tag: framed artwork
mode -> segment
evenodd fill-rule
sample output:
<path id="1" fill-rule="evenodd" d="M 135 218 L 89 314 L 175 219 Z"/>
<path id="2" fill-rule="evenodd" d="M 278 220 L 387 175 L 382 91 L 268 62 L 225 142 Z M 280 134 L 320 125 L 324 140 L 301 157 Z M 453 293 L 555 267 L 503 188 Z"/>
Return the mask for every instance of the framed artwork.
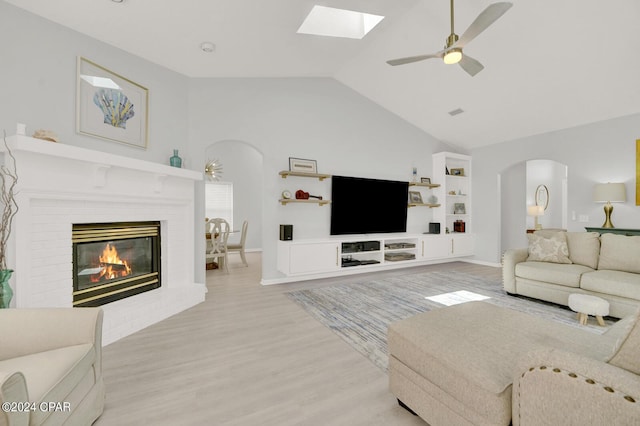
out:
<path id="1" fill-rule="evenodd" d="M 76 128 L 78 133 L 126 144 L 136 147 L 146 149 L 148 134 L 148 89 L 126 78 L 82 57 L 78 57 L 77 64 L 77 73 Z"/>
<path id="2" fill-rule="evenodd" d="M 303 159 L 297 158 L 289 157 L 289 171 L 293 171 L 311 173 L 317 173 L 317 164 L 316 160 Z"/>
<path id="3" fill-rule="evenodd" d="M 431 179 L 427 177 L 421 177 L 421 183 L 424 183 L 431 184 Z"/>
<path id="4" fill-rule="evenodd" d="M 454 214 L 466 214 L 466 208 L 464 203 L 454 203 Z"/>
<path id="5" fill-rule="evenodd" d="M 454 176 L 464 176 L 464 168 L 451 168 L 450 170 L 450 174 Z"/>
<path id="6" fill-rule="evenodd" d="M 417 191 L 410 191 L 408 192 L 409 198 L 409 202 L 413 204 L 423 204 L 423 199 L 422 201 L 421 193 Z"/>

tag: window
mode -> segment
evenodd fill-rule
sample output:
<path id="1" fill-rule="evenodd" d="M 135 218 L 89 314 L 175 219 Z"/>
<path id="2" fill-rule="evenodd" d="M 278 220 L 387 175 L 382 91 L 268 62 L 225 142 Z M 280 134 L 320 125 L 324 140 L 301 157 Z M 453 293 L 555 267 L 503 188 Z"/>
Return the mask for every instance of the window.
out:
<path id="1" fill-rule="evenodd" d="M 205 184 L 205 215 L 207 219 L 216 218 L 223 218 L 228 222 L 231 229 L 233 229 L 233 183 L 229 182 L 211 182 Z"/>

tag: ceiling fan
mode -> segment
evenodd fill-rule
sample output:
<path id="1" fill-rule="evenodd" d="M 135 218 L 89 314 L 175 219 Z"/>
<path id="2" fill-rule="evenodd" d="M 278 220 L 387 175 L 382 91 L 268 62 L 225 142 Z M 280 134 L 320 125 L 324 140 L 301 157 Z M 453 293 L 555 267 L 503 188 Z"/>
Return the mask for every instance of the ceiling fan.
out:
<path id="1" fill-rule="evenodd" d="M 420 61 L 433 58 L 440 58 L 447 64 L 453 64 L 458 63 L 469 75 L 474 76 L 485 67 L 477 60 L 467 55 L 463 55 L 462 50 L 465 46 L 486 29 L 512 7 L 512 3 L 508 2 L 499 2 L 491 4 L 480 14 L 460 37 L 454 32 L 454 1 L 450 0 L 451 14 L 451 33 L 446 40 L 445 48 L 437 53 L 395 59 L 387 61 L 388 65 L 396 66 Z"/>

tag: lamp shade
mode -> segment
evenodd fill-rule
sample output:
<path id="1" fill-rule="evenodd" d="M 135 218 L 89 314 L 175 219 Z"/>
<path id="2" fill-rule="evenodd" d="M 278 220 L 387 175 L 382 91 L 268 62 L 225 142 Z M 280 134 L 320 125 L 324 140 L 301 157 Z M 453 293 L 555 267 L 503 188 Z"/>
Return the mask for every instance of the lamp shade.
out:
<path id="1" fill-rule="evenodd" d="M 593 191 L 593 202 L 626 202 L 626 187 L 624 183 L 607 183 L 603 184 L 596 184 Z"/>
<path id="2" fill-rule="evenodd" d="M 532 205 L 527 207 L 527 211 L 529 216 L 540 216 L 544 215 L 544 206 Z"/>

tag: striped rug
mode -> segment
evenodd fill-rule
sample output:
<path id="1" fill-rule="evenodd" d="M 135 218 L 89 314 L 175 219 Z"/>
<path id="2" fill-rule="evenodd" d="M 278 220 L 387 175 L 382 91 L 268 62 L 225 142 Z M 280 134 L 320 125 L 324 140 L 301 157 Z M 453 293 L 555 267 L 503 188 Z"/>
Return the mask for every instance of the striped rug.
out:
<path id="1" fill-rule="evenodd" d="M 567 324 L 571 326 L 585 328 L 596 333 L 602 333 L 614 322 L 606 319 L 607 327 L 599 327 L 591 317 L 587 326 L 580 326 L 576 318 L 576 313 L 564 307 L 527 298 L 510 296 L 504 292 L 501 282 L 484 279 L 462 272 L 431 272 L 412 274 L 357 283 L 345 284 L 327 287 L 289 292 L 287 296 L 298 304 L 317 320 L 337 334 L 382 370 L 387 372 L 388 358 L 386 335 L 389 324 L 416 314 L 446 306 L 425 298 L 458 291 L 466 291 L 489 297 L 485 302 L 517 310 Z"/>

